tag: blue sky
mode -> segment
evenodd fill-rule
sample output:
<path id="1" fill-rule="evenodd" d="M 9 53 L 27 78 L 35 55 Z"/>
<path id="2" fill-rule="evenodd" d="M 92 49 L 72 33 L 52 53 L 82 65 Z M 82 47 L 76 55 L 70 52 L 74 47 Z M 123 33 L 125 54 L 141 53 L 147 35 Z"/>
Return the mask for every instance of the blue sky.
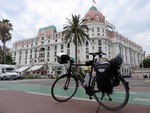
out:
<path id="1" fill-rule="evenodd" d="M 35 37 L 37 35 L 39 28 L 50 25 L 54 25 L 57 27 L 57 31 L 62 31 L 63 29 L 63 25 L 67 22 L 66 18 L 70 18 L 72 13 L 73 14 L 79 14 L 83 17 L 92 5 L 92 0 L 0 0 L 0 20 L 2 20 L 2 18 L 6 19 L 6 18 L 10 20 L 10 21 L 13 25 L 13 29 L 14 29 L 12 33 L 13 37 L 11 41 L 6 44 L 10 47 L 12 47 L 13 43 L 15 42 L 23 39 Z M 112 23 L 112 24 L 116 26 L 116 31 L 125 36 L 131 40 L 142 46 L 147 55 L 150 54 L 150 0 L 95 0 L 96 4 L 94 4 L 95 8 L 96 6 L 99 11 L 101 11 L 108 21 Z"/>

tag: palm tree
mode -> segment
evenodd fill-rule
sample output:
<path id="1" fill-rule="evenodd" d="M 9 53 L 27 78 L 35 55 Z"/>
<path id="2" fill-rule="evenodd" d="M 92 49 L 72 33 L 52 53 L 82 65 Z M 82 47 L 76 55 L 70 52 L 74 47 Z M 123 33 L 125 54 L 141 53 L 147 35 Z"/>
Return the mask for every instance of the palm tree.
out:
<path id="1" fill-rule="evenodd" d="M 6 42 L 12 39 L 12 35 L 11 35 L 10 31 L 13 30 L 12 25 L 9 21 L 8 19 L 2 19 L 2 21 L 0 21 L 0 39 L 3 44 L 3 63 L 5 63 L 6 47 Z"/>
<path id="2" fill-rule="evenodd" d="M 70 43 L 72 40 L 75 46 L 75 60 L 76 64 L 78 60 L 77 57 L 77 45 L 80 44 L 84 43 L 85 40 L 89 40 L 90 39 L 88 34 L 86 34 L 86 31 L 89 30 L 89 29 L 86 24 L 83 23 L 87 20 L 83 19 L 80 19 L 80 15 L 72 15 L 72 18 L 70 19 L 67 18 L 68 22 L 67 23 L 64 27 L 63 29 L 64 29 L 63 33 L 64 39 L 67 44 L 68 40 Z M 76 68 L 76 73 L 77 71 L 77 66 Z"/>
<path id="3" fill-rule="evenodd" d="M 2 62 L 3 57 L 3 54 L 1 46 L 0 47 L 0 65 L 3 61 Z"/>

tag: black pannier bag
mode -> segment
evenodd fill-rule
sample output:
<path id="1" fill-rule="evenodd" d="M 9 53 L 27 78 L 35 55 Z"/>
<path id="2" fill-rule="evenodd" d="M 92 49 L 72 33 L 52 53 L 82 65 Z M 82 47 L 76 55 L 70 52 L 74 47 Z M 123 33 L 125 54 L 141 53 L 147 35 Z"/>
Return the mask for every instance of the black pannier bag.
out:
<path id="1" fill-rule="evenodd" d="M 98 90 L 102 92 L 103 93 L 112 94 L 113 84 L 112 83 L 111 74 L 111 70 L 110 63 L 108 62 L 96 62 L 94 65 L 95 70 L 96 72 L 96 76 L 97 86 Z"/>
<path id="2" fill-rule="evenodd" d="M 101 91 L 103 93 L 112 94 L 113 88 L 114 86 L 118 86 L 120 82 L 117 76 L 118 76 L 119 72 L 118 74 L 118 68 L 119 70 L 121 63 L 122 65 L 123 59 L 121 55 L 122 54 L 119 54 L 114 58 L 112 59 L 108 62 L 100 62 L 100 61 L 95 63 L 94 66 L 96 73 L 97 86 L 100 92 Z"/>
<path id="3" fill-rule="evenodd" d="M 57 53 L 56 57 L 57 55 L 57 62 L 61 64 L 63 64 L 67 63 L 70 58 L 69 55 L 68 55 L 64 53 Z"/>
<path id="4" fill-rule="evenodd" d="M 119 54 L 114 58 L 109 61 L 109 62 L 111 66 L 111 68 L 116 69 L 120 68 L 121 63 L 122 65 L 123 59 L 123 58 L 121 54 Z"/>
<path id="5" fill-rule="evenodd" d="M 109 61 L 111 67 L 111 71 L 112 75 L 113 86 L 118 86 L 120 82 L 118 78 L 119 77 L 115 77 L 118 76 L 119 72 L 118 74 L 118 69 L 120 69 L 120 67 L 123 61 L 123 56 L 120 54 L 117 55 L 117 56 Z"/>

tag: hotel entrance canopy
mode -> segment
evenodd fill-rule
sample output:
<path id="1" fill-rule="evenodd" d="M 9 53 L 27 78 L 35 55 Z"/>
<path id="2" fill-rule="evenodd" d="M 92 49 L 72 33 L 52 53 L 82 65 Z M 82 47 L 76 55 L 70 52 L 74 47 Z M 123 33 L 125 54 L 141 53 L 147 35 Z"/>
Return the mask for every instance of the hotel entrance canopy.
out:
<path id="1" fill-rule="evenodd" d="M 26 67 L 22 67 L 16 70 L 18 72 L 22 72 L 28 69 L 30 66 L 24 66 Z"/>
<path id="2" fill-rule="evenodd" d="M 43 65 L 36 65 L 34 66 L 27 70 L 30 71 L 35 71 L 43 67 Z"/>

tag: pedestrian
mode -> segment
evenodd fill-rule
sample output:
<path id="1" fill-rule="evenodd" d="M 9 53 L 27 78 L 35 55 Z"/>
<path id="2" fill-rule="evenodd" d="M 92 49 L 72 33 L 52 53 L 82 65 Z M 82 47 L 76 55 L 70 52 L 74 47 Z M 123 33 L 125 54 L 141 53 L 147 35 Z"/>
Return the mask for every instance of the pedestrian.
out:
<path id="1" fill-rule="evenodd" d="M 149 78 L 148 77 L 146 73 L 145 73 L 143 77 L 145 79 Z"/>
<path id="2" fill-rule="evenodd" d="M 49 70 L 47 76 L 48 78 L 52 78 L 52 75 Z"/>

